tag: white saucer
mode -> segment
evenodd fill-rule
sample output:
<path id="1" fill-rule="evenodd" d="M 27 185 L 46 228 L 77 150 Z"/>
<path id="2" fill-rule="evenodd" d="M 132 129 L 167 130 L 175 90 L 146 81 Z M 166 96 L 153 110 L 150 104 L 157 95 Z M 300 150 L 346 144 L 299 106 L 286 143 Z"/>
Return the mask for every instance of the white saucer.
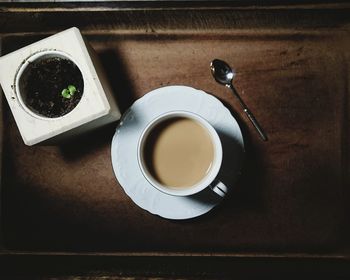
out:
<path id="1" fill-rule="evenodd" d="M 208 121 L 217 131 L 222 142 L 223 150 L 223 162 L 218 177 L 228 188 L 233 188 L 243 160 L 244 146 L 242 134 L 238 124 L 229 111 L 219 100 L 203 91 L 184 86 L 169 86 L 154 90 L 137 100 L 122 117 L 112 141 L 111 153 L 114 172 L 120 184 L 128 196 L 140 207 L 152 213 L 168 219 L 187 219 L 196 217 L 204 214 L 220 203 L 222 199 L 207 188 L 198 194 L 187 197 L 172 196 L 161 192 L 148 183 L 142 174 L 137 161 L 137 146 L 139 138 L 143 130 L 151 120 L 164 113 L 175 110 L 182 110 L 196 113 Z"/>

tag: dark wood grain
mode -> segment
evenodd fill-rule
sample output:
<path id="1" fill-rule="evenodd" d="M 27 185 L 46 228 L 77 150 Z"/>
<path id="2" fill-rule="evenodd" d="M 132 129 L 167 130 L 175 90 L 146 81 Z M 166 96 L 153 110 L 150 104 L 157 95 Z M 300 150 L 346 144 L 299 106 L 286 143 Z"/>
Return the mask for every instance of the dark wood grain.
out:
<path id="1" fill-rule="evenodd" d="M 189 270 L 181 270 L 186 261 L 206 267 L 204 275 L 213 277 L 223 266 L 222 278 L 234 274 L 234 268 L 255 266 L 257 271 L 268 271 L 270 261 L 287 273 L 293 265 L 316 267 L 328 263 L 329 271 L 343 270 L 350 256 L 349 203 L 349 101 L 349 4 L 317 4 L 253 7 L 236 5 L 207 6 L 201 9 L 195 4 L 191 9 L 173 6 L 133 8 L 110 6 L 87 6 L 80 9 L 63 5 L 51 10 L 39 5 L 34 12 L 27 6 L 4 6 L 0 11 L 2 52 L 7 53 L 72 25 L 79 26 L 100 57 L 122 111 L 126 110 L 135 100 L 154 88 L 167 85 L 184 84 L 207 91 L 220 99 L 238 120 L 245 138 L 247 157 L 236 191 L 225 202 L 212 212 L 200 218 L 181 222 L 165 220 L 147 213 L 132 203 L 115 180 L 110 161 L 110 143 L 115 127 L 112 125 L 63 145 L 27 147 L 23 144 L 7 104 L 3 104 L 3 156 L 1 204 L 2 212 L 3 255 L 20 259 L 24 268 L 30 271 L 23 263 L 44 258 L 42 251 L 50 252 L 46 263 L 52 268 L 55 262 L 52 258 L 60 252 L 67 256 L 73 252 L 80 253 L 69 258 L 77 260 L 84 266 L 84 254 L 104 256 L 98 269 L 107 269 L 101 263 L 116 261 L 121 256 L 135 256 L 135 267 L 131 268 L 121 265 L 120 271 L 138 270 L 161 271 L 166 275 L 177 270 L 179 275 L 190 275 Z M 262 142 L 240 109 L 238 103 L 225 89 L 214 82 L 209 71 L 209 63 L 214 58 L 222 58 L 237 69 L 236 87 L 269 136 L 269 142 Z M 153 258 L 151 267 L 142 267 L 141 262 L 151 256 L 173 256 L 176 260 L 174 265 L 169 259 Z M 208 264 L 214 258 L 212 271 Z"/>
<path id="2" fill-rule="evenodd" d="M 348 15 L 350 3 L 319 1 L 323 4 L 311 4 L 307 2 L 299 1 L 292 5 L 288 5 L 288 2 L 280 1 L 274 1 L 276 5 L 255 5 L 254 1 L 163 1 L 146 1 L 136 2 L 120 1 L 109 3 L 74 3 L 38 4 L 20 3 L 12 4 L 0 3 L 0 33 L 41 33 L 45 34 L 59 31 L 73 26 L 77 26 L 86 32 L 96 33 L 105 30 L 111 31 L 116 30 L 136 30 L 150 33 L 159 30 L 167 31 L 192 29 L 199 30 L 252 29 L 273 28 L 284 28 L 303 29 L 307 28 L 320 31 L 325 28 L 337 28 L 342 29 L 348 22 Z"/>
<path id="3" fill-rule="evenodd" d="M 5 109 L 4 160 L 3 196 L 6 240 L 9 248 L 33 250 L 37 249 L 65 251 L 74 250 L 142 251 L 239 252 L 245 251 L 310 252 L 339 252 L 338 243 L 343 207 L 339 202 L 342 198 L 342 150 L 344 113 L 347 94 L 343 55 L 347 43 L 341 36 L 333 34 L 284 36 L 277 33 L 258 37 L 241 34 L 204 36 L 195 33 L 183 35 L 133 35 L 94 36 L 88 38 L 99 54 L 111 80 L 115 92 L 124 110 L 136 99 L 152 89 L 165 85 L 184 84 L 210 92 L 223 101 L 235 114 L 244 130 L 247 146 L 248 159 L 236 193 L 214 212 L 202 218 L 187 222 L 173 222 L 151 215 L 135 206 L 116 183 L 110 162 L 110 143 L 114 130 L 113 126 L 59 147 L 26 147 L 22 142 L 10 113 Z M 236 101 L 224 88 L 217 85 L 210 76 L 208 65 L 213 57 L 220 57 L 234 65 L 238 72 L 236 85 L 244 98 L 263 125 L 270 139 L 267 143 L 262 143 L 243 115 Z"/>

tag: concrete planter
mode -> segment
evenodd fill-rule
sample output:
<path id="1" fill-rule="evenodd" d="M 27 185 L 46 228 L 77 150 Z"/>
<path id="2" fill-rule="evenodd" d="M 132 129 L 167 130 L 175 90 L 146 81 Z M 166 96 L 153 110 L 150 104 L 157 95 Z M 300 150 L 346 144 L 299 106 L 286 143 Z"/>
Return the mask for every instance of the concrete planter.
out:
<path id="1" fill-rule="evenodd" d="M 104 74 L 94 51 L 83 38 L 80 32 L 77 28 L 71 28 L 69 29 L 37 42 L 2 57 L 0 57 L 0 82 L 5 95 L 22 137 L 25 144 L 32 145 L 39 143 L 55 143 L 69 136 L 76 135 L 117 120 L 120 118 L 120 113 Z M 79 103 L 72 111 L 60 117 L 51 118 L 39 115 L 28 107 L 25 103 L 21 94 L 21 77 L 29 63 L 48 56 L 64 58 L 72 61 L 79 69 L 83 76 L 84 88 L 82 97 Z"/>

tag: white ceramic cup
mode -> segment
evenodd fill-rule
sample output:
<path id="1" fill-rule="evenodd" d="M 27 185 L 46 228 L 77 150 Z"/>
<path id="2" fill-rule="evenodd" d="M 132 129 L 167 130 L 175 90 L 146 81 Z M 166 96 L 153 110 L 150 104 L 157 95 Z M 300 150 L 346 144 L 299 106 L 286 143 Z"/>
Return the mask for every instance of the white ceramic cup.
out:
<path id="1" fill-rule="evenodd" d="M 210 124 L 204 119 L 198 115 L 187 111 L 172 111 L 161 115 L 151 121 L 143 131 L 139 139 L 137 151 L 138 161 L 142 173 L 145 178 L 152 186 L 166 194 L 177 196 L 189 196 L 200 192 L 209 186 L 218 196 L 224 197 L 228 189 L 224 184 L 217 179 L 217 176 L 221 167 L 223 153 L 221 141 L 216 131 L 211 124 Z M 164 121 L 171 118 L 175 118 L 177 117 L 183 117 L 195 120 L 197 122 L 203 126 L 210 135 L 214 148 L 214 157 L 212 165 L 208 173 L 203 177 L 201 181 L 190 187 L 182 188 L 170 188 L 159 183 L 148 171 L 144 158 L 144 150 L 147 137 L 155 126 Z"/>

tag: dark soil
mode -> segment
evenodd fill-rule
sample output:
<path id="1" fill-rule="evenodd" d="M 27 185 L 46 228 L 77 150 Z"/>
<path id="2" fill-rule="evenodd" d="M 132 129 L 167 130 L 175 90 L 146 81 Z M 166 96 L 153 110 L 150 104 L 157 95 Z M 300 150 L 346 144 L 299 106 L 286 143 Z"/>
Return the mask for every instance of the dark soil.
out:
<path id="1" fill-rule="evenodd" d="M 57 57 L 51 57 L 35 62 L 30 63 L 24 72 L 20 82 L 21 84 L 21 95 L 24 102 L 29 109 L 38 114 L 47 117 L 53 118 L 62 116 L 73 110 L 77 105 L 81 99 L 83 92 L 84 85 L 82 75 L 78 67 L 70 60 Z M 71 98 L 64 98 L 61 93 L 63 89 L 67 88 L 70 85 L 74 85 L 77 91 L 75 93 Z"/>

